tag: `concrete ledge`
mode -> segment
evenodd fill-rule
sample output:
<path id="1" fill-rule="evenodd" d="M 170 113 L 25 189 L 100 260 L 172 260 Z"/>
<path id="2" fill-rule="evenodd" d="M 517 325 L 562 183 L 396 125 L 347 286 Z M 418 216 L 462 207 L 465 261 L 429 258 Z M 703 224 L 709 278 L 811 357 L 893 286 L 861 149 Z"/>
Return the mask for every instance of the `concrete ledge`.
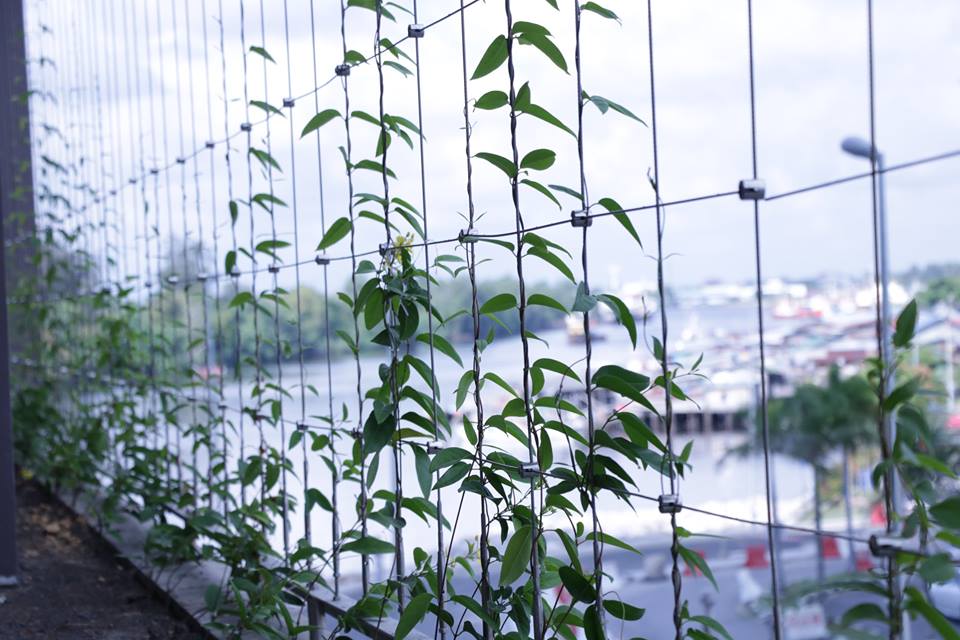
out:
<path id="1" fill-rule="evenodd" d="M 218 636 L 204 625 L 213 620 L 206 608 L 205 593 L 210 584 L 224 584 L 229 576 L 229 567 L 212 561 L 191 562 L 162 567 L 152 564 L 143 552 L 149 530 L 148 526 L 122 511 L 107 527 L 101 516 L 100 498 L 92 492 L 79 492 L 72 499 L 62 494 L 56 496 L 61 502 L 85 520 L 90 527 L 100 535 L 115 552 L 119 559 L 130 565 L 138 574 L 144 583 L 184 617 L 193 620 L 198 632 L 206 638 L 214 639 Z M 308 594 L 309 604 L 305 607 L 289 607 L 294 619 L 309 620 L 318 626 L 319 631 L 312 634 L 301 634 L 299 638 L 315 640 L 324 636 L 323 630 L 335 627 L 337 619 L 357 601 L 343 596 L 335 601 L 327 599 L 322 591 L 314 589 Z M 374 620 L 366 620 L 360 623 L 359 636 L 383 640 L 392 640 L 398 622 L 397 618 L 383 618 L 379 624 Z M 428 640 L 433 637 L 414 631 L 406 636 L 412 640 Z M 259 638 L 257 634 L 249 632 L 242 636 L 250 639 Z M 357 636 L 355 631 L 344 635 Z"/>

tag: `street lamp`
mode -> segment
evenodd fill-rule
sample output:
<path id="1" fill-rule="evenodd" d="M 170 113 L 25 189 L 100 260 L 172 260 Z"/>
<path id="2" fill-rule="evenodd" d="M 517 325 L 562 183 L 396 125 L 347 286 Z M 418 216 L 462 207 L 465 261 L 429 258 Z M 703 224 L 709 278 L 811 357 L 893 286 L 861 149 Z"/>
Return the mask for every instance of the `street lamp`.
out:
<path id="1" fill-rule="evenodd" d="M 881 283 L 881 337 L 883 345 L 883 354 L 884 368 L 888 373 L 884 391 L 887 396 L 893 388 L 892 362 L 893 364 L 893 347 L 891 339 L 891 329 L 892 319 L 889 296 L 889 254 L 887 234 L 886 206 L 883 155 L 867 140 L 857 137 L 846 137 L 841 144 L 842 150 L 852 155 L 875 162 L 877 174 L 877 190 L 875 194 L 877 201 L 879 248 L 879 275 Z M 889 412 L 886 416 L 886 430 L 891 448 L 894 444 L 896 436 L 896 424 Z M 896 496 L 897 488 L 894 482 L 893 495 Z M 895 496 L 893 502 L 896 508 L 897 501 Z M 889 520 L 892 514 L 887 514 Z"/>

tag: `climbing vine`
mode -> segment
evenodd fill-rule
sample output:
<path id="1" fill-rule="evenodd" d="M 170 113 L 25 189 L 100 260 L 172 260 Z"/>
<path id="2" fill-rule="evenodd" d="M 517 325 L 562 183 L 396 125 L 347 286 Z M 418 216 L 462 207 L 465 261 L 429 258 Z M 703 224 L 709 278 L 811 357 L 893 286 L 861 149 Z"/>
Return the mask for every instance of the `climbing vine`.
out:
<path id="1" fill-rule="evenodd" d="M 218 1 L 225 140 L 216 139 L 208 91 L 208 142 L 192 123 L 188 142 L 182 113 L 177 126 L 179 157 L 152 167 L 145 153 L 130 156 L 141 172 L 121 201 L 80 150 L 93 140 L 67 141 L 68 128 L 91 119 L 100 120 L 98 91 L 69 100 L 55 125 L 52 97 L 81 75 L 78 62 L 65 61 L 63 71 L 42 56 L 34 80 L 51 85 L 31 98 L 36 104 L 34 173 L 37 233 L 28 239 L 33 271 L 13 292 L 14 317 L 31 338 L 28 356 L 17 361 L 16 446 L 20 466 L 63 495 L 92 491 L 106 523 L 131 516 L 149 527 L 145 551 L 160 566 L 209 560 L 227 569 L 204 593 L 211 629 L 232 638 L 248 632 L 281 639 L 317 628 L 316 612 L 304 613 L 316 598 L 342 603 L 331 638 L 358 630 L 367 633 L 390 619 L 394 637 L 432 625 L 441 638 L 614 637 L 618 623 L 641 620 L 645 602 L 620 592 L 602 563 L 609 547 L 639 556 L 637 548 L 604 530 L 600 498 L 614 499 L 646 518 L 667 518 L 670 524 L 675 638 L 730 638 L 722 623 L 708 615 L 692 615 L 680 577 L 684 567 L 717 586 L 709 564 L 688 545 L 695 533 L 682 527 L 681 481 L 692 472 L 692 443 L 675 452 L 672 439 L 672 402 L 690 399 L 684 388 L 704 358 L 684 365 L 671 356 L 666 330 L 662 204 L 655 170 L 648 176 L 658 236 L 645 239 L 616 194 L 592 197 L 586 159 L 592 126 L 616 126 L 640 141 L 651 134 L 641 107 L 589 92 L 580 33 L 620 28 L 615 11 L 597 3 L 505 2 L 494 35 L 467 31 L 463 1 L 455 14 L 460 19 L 466 169 L 466 223 L 455 242 L 438 242 L 430 234 L 425 156 L 432 152 L 424 132 L 419 48 L 432 25 L 420 25 L 416 1 L 342 0 L 339 59 L 331 82 L 343 92 L 313 103 L 268 95 L 270 75 L 280 68 L 267 41 L 264 0 L 239 0 L 241 56 L 231 58 L 224 43 L 223 7 Z M 941 498 L 954 470 L 937 458 L 929 426 L 915 402 L 921 383 L 910 377 L 887 392 L 916 326 L 916 305 L 908 305 L 897 322 L 893 367 L 871 360 L 869 376 L 878 389 L 878 424 L 894 413 L 899 427 L 896 441 L 887 441 L 874 480 L 894 518 L 891 483 L 902 482 L 912 501 L 894 540 L 874 541 L 886 572 L 833 580 L 826 588 L 863 591 L 888 597 L 885 611 L 878 604 L 856 605 L 836 628 L 884 619 L 897 638 L 901 609 L 922 616 L 945 637 L 957 637 L 914 581 L 901 589 L 898 574 L 941 583 L 953 576 L 953 560 L 934 545 L 960 546 L 960 504 L 955 497 Z M 349 263 L 350 274 L 336 295 L 347 329 L 336 334 L 355 366 L 350 397 L 319 414 L 291 419 L 295 394 L 322 396 L 302 379 L 303 335 L 295 346 L 282 328 L 301 308 L 300 292 L 282 287 L 279 273 L 315 264 L 327 285 L 328 267 Z M 590 229 L 595 219 L 613 217 L 638 257 L 656 244 L 661 335 L 648 337 L 622 299 L 593 285 L 589 275 Z M 334 204 L 338 215 L 311 240 L 313 259 L 304 260 L 276 224 L 283 215 L 297 216 L 295 145 L 336 138 L 347 197 Z M 658 364 L 653 372 L 594 362 L 590 324 L 600 311 L 609 312 L 633 350 L 645 350 Z M 548 341 L 531 329 L 528 313 L 543 311 L 582 325 L 586 350 L 572 362 L 550 357 Z M 199 227 L 200 243 L 190 244 L 189 213 L 203 221 L 200 158 L 209 159 L 212 174 L 222 152 L 228 184 L 208 227 Z M 154 114 L 153 80 L 145 80 L 150 114 L 138 112 L 136 139 L 150 138 L 151 156 L 166 155 L 166 113 Z M 477 286 L 487 260 L 509 261 L 516 285 L 488 296 Z M 547 233 L 556 210 L 582 231 L 579 266 L 569 246 Z M 467 307 L 441 311 L 434 291 L 444 284 L 467 281 L 472 299 Z M 528 289 L 532 263 L 564 281 L 568 297 Z M 496 372 L 483 355 L 497 341 L 513 341 L 516 365 Z M 234 122 L 227 102 L 227 73 L 243 74 L 243 122 Z M 341 562 L 358 560 L 361 584 L 354 600 L 341 600 Z M 509 201 L 510 226 L 485 229 L 477 213 Z M 131 9 L 130 24 L 153 60 L 149 17 Z M 292 146 L 290 163 L 274 155 L 279 122 L 288 119 Z M 437 543 L 403 536 L 410 519 L 420 519 L 438 532 Z M 404 113 L 394 88 L 416 83 L 417 113 Z M 644 496 L 637 480 L 645 473 L 671 487 L 658 497 Z M 469 317 L 468 347 L 449 340 L 450 326 Z M 103 234 L 120 220 L 134 219 L 141 229 L 112 239 Z M 183 238 L 174 239 L 171 191 L 179 191 Z M 542 103 L 540 87 L 565 85 L 567 101 Z M 436 358 L 449 360 L 463 371 L 454 381 L 437 376 Z M 376 80 L 376 105 L 364 104 L 355 83 Z M 302 366 L 299 384 L 283 377 L 283 364 L 296 356 Z M 316 541 L 310 522 L 332 521 L 329 544 Z M 315 465 L 331 477 L 330 491 L 321 490 L 307 476 Z M 477 60 L 468 59 L 468 37 L 490 39 Z M 496 180 L 496 194 L 474 192 L 473 179 Z M 361 352 L 377 359 L 375 376 L 365 378 Z M 171 0 L 175 32 L 179 9 L 189 22 L 190 4 Z M 390 568 L 378 582 L 370 559 L 383 558 Z M 573 29 L 555 35 L 542 23 L 561 20 Z M 563 122 L 564 104 L 575 101 L 576 122 Z M 186 38 L 187 75 L 192 79 L 193 44 Z M 140 96 L 141 78 L 127 76 L 127 89 Z M 604 412 L 593 403 L 603 393 L 615 408 Z M 293 540 L 293 517 L 304 520 L 302 537 Z M 476 540 L 461 541 L 457 527 L 471 527 Z M 204 228 L 209 228 L 215 256 L 204 249 Z M 640 416 L 653 414 L 666 437 Z M 224 379 L 232 374 L 238 393 L 229 394 Z M 351 48 L 358 31 L 373 40 Z M 305 457 L 302 471 L 293 463 L 298 451 Z"/>

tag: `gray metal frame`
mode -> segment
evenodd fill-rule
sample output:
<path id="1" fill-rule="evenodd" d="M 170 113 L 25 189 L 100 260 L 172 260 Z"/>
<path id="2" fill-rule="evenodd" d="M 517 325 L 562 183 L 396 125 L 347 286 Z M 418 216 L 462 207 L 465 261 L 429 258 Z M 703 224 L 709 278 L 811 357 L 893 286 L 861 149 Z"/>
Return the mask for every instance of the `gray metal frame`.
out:
<path id="1" fill-rule="evenodd" d="M 26 91 L 26 64 L 22 4 L 18 0 L 3 3 L 3 18 L 0 22 L 0 96 L 5 97 L 0 102 L 0 163 L 0 586 L 14 586 L 19 581 L 15 529 L 16 504 L 10 388 L 10 342 L 6 301 L 8 285 L 6 238 L 24 233 L 33 228 L 32 202 L 33 198 L 30 169 L 29 114 L 26 101 L 15 100 Z M 27 255 L 10 255 L 10 264 L 18 263 L 28 269 Z M 19 267 L 10 274 L 12 282 L 24 275 Z"/>

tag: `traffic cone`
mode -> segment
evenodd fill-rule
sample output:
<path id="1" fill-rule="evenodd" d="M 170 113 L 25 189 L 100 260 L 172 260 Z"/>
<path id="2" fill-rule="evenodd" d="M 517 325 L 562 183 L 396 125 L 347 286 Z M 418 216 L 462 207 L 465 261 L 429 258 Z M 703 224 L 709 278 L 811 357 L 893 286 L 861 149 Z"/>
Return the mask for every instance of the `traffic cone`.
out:
<path id="1" fill-rule="evenodd" d="M 834 559 L 840 557 L 840 553 L 836 538 L 830 537 L 823 537 L 821 540 L 821 548 L 824 559 Z"/>
<path id="2" fill-rule="evenodd" d="M 769 566 L 769 565 L 766 555 L 766 547 L 763 545 L 752 545 L 747 547 L 747 552 L 745 566 L 749 568 L 761 568 Z"/>

